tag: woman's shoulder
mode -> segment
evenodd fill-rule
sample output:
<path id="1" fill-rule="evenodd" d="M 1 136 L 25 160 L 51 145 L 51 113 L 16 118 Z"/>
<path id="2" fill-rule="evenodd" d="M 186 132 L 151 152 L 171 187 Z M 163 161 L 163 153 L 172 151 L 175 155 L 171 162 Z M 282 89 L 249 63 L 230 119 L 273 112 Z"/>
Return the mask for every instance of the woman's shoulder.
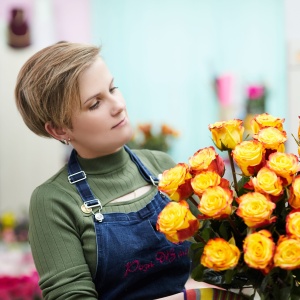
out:
<path id="1" fill-rule="evenodd" d="M 67 165 L 64 165 L 54 174 L 39 185 L 35 188 L 37 189 L 50 188 L 54 188 L 60 185 L 65 185 L 66 182 L 68 182 L 68 178 Z"/>
<path id="2" fill-rule="evenodd" d="M 49 199 L 58 201 L 61 199 L 66 199 L 66 197 L 72 198 L 73 192 L 76 197 L 76 192 L 73 187 L 68 180 L 68 174 L 67 169 L 65 164 L 58 172 L 53 175 L 48 179 L 36 187 L 33 191 L 31 197 L 31 203 L 38 199 L 42 198 L 46 200 Z"/>

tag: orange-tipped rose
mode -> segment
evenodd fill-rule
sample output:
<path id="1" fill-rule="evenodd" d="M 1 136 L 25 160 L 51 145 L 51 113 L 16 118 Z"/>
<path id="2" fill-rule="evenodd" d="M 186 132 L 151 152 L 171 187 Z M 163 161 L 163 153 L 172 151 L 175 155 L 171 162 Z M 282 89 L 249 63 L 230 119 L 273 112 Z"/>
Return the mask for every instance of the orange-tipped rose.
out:
<path id="1" fill-rule="evenodd" d="M 287 185 L 291 184 L 292 180 L 293 180 L 294 176 L 299 169 L 298 163 L 298 159 L 296 155 L 278 152 L 275 152 L 271 154 L 270 155 L 266 165 L 278 175 L 282 177 L 284 179 L 283 184 L 284 186 Z"/>
<path id="2" fill-rule="evenodd" d="M 238 145 L 236 147 L 232 152 L 233 158 L 245 176 L 250 176 L 256 174 L 261 167 L 264 161 L 265 148 L 263 146 L 259 141 L 252 140 L 250 141 L 244 141 L 242 142 Z"/>
<path id="3" fill-rule="evenodd" d="M 266 167 L 262 167 L 258 172 L 256 177 L 252 178 L 252 183 L 256 192 L 265 193 L 275 196 L 279 196 L 283 193 L 283 189 L 282 184 L 280 177 L 277 176 L 275 172 Z"/>
<path id="4" fill-rule="evenodd" d="M 196 174 L 200 173 L 204 171 L 213 171 L 217 173 L 222 177 L 224 175 L 225 169 L 225 165 L 223 160 L 216 152 L 213 146 L 207 147 L 199 150 L 191 157 L 189 158 L 190 170 L 192 174 Z"/>
<path id="5" fill-rule="evenodd" d="M 260 130 L 257 134 L 253 135 L 253 139 L 260 141 L 263 145 L 265 149 L 276 150 L 274 151 L 284 152 L 285 148 L 284 144 L 287 140 L 286 133 L 285 131 L 281 131 L 276 128 L 272 127 L 268 127 Z"/>
<path id="6" fill-rule="evenodd" d="M 260 231 L 256 232 L 249 235 L 245 238 L 243 246 L 244 255 L 244 259 L 247 265 L 251 268 L 262 270 L 264 274 L 267 274 L 270 270 L 272 266 L 273 262 L 273 258 L 275 250 L 275 243 L 273 242 L 272 235 L 269 231 L 265 230 Z"/>
<path id="7" fill-rule="evenodd" d="M 214 186 L 216 187 L 207 188 L 202 195 L 198 208 L 201 213 L 206 216 L 215 219 L 224 218 L 230 215 L 232 210 L 233 190 L 225 189 L 219 186 Z"/>
<path id="8" fill-rule="evenodd" d="M 140 124 L 138 125 L 138 129 L 144 134 L 145 138 L 149 138 L 151 135 L 152 125 L 150 123 L 146 123 L 144 124 Z"/>
<path id="9" fill-rule="evenodd" d="M 175 130 L 169 126 L 165 124 L 164 123 L 161 127 L 161 133 L 164 135 L 170 135 L 176 137 L 178 137 L 179 136 L 179 132 Z"/>
<path id="10" fill-rule="evenodd" d="M 252 119 L 251 124 L 251 128 L 254 134 L 256 134 L 262 129 L 268 127 L 272 127 L 276 128 L 281 131 L 283 130 L 283 124 L 285 120 L 286 119 L 282 119 L 274 117 L 273 116 L 268 114 L 269 113 L 264 113 L 262 114 L 257 115 Z"/>
<path id="11" fill-rule="evenodd" d="M 195 194 L 201 197 L 204 191 L 209 187 L 211 187 L 219 185 L 221 182 L 221 177 L 215 172 L 210 171 L 206 171 L 196 175 L 195 177 L 191 179 L 191 184 Z"/>
<path id="12" fill-rule="evenodd" d="M 230 244 L 225 240 L 221 238 L 216 238 L 208 241 L 204 248 L 203 253 L 201 257 L 201 264 L 208 268 L 212 269 L 216 271 L 221 271 L 233 268 L 237 265 L 240 257 L 240 252 L 238 248 L 234 245 Z"/>
<path id="13" fill-rule="evenodd" d="M 289 237 L 280 236 L 279 240 L 278 240 L 276 249 L 274 257 L 274 266 L 277 267 L 288 270 L 292 270 L 300 267 L 300 240 L 288 238 Z"/>
<path id="14" fill-rule="evenodd" d="M 298 154 L 300 157 L 300 123 L 299 121 L 298 132 L 298 141 L 296 141 L 298 146 Z M 300 119 L 300 115 L 298 118 Z"/>
<path id="15" fill-rule="evenodd" d="M 171 202 L 166 205 L 164 209 L 160 212 L 156 226 L 158 231 L 162 232 L 170 242 L 176 243 L 184 241 L 193 236 L 197 231 L 200 227 L 200 224 L 196 217 L 192 214 L 186 201 L 183 200 L 178 202 Z"/>
<path id="16" fill-rule="evenodd" d="M 272 223 L 276 221 L 276 217 L 271 217 L 273 210 L 275 209 L 276 205 L 267 198 L 267 196 L 257 192 L 251 192 L 246 194 L 245 194 L 235 200 L 239 203 L 239 205 L 236 214 L 242 218 L 247 226 L 251 228 L 256 228 L 264 226 Z"/>
<path id="17" fill-rule="evenodd" d="M 293 179 L 293 180 L 292 184 L 290 188 L 290 195 L 288 201 L 291 207 L 292 207 L 295 209 L 300 209 L 300 174 Z"/>
<path id="18" fill-rule="evenodd" d="M 287 215 L 286 220 L 286 232 L 289 237 L 297 239 L 300 239 L 300 210 L 294 210 Z"/>
<path id="19" fill-rule="evenodd" d="M 242 141 L 244 131 L 244 127 L 242 126 L 243 122 L 243 121 L 238 119 L 234 119 L 228 121 L 218 122 L 209 125 L 209 129 L 211 132 L 213 141 L 217 148 L 222 151 L 225 150 L 234 149 L 236 145 Z"/>
<path id="20" fill-rule="evenodd" d="M 168 170 L 164 171 L 158 185 L 158 190 L 168 195 L 172 200 L 177 201 L 181 200 L 186 199 L 192 195 L 193 191 L 191 185 L 191 180 L 192 176 L 189 172 L 189 168 L 187 164 L 183 163 L 178 163 L 176 166 Z"/>

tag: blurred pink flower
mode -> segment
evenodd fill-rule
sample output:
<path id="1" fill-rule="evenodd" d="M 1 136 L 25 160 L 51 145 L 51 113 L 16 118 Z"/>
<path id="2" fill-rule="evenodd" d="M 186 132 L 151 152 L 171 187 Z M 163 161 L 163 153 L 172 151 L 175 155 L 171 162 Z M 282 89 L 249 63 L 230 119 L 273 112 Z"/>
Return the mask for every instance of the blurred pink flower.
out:
<path id="1" fill-rule="evenodd" d="M 24 275 L 16 277 L 10 276 L 0 276 L 0 300 L 15 300 L 19 299 L 26 300 L 38 299 L 42 299 L 41 291 L 38 284 L 39 279 L 38 275 L 36 271 L 29 275 Z"/>
<path id="2" fill-rule="evenodd" d="M 261 85 L 252 85 L 254 86 L 249 86 L 247 92 L 248 99 L 254 100 L 259 99 L 263 97 L 265 92 L 265 87 Z"/>

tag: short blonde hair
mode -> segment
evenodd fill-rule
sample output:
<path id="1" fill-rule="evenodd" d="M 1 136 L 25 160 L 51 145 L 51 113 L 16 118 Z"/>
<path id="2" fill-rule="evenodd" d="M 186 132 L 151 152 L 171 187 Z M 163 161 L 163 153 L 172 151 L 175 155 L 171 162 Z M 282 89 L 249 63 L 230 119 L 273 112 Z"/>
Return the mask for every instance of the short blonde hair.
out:
<path id="1" fill-rule="evenodd" d="M 65 127 L 72 128 L 71 118 L 73 112 L 80 108 L 81 103 L 79 93 L 78 77 L 96 58 L 99 55 L 100 47 L 85 44 L 65 42 L 60 42 L 43 49 L 35 54 L 24 64 L 19 73 L 15 89 L 15 96 L 17 107 L 25 123 L 31 131 L 40 136 L 51 137 L 49 133 L 45 130 L 45 123 L 50 122 L 55 128 Z"/>

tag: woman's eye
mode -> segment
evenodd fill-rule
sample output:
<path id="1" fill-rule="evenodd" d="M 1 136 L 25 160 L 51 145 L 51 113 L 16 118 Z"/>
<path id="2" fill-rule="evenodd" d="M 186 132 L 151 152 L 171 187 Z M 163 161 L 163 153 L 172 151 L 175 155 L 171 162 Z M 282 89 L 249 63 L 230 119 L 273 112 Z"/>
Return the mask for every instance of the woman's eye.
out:
<path id="1" fill-rule="evenodd" d="M 111 93 L 115 92 L 113 91 L 119 88 L 117 87 L 114 87 L 110 88 L 110 93 Z"/>
<path id="2" fill-rule="evenodd" d="M 89 109 L 89 110 L 93 110 L 97 108 L 98 108 L 98 107 L 100 103 L 100 101 L 96 101 Z"/>

